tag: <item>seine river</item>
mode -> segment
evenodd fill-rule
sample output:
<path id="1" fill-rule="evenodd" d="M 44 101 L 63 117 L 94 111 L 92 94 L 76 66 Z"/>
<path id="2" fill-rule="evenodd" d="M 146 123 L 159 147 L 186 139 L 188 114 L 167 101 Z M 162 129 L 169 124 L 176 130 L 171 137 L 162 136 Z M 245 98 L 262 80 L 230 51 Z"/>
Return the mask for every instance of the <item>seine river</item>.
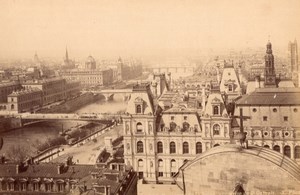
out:
<path id="1" fill-rule="evenodd" d="M 4 144 L 2 149 L 0 151 L 0 155 L 6 153 L 13 146 L 20 146 L 24 148 L 31 153 L 34 154 L 35 149 L 35 145 L 39 142 L 45 142 L 47 139 L 58 136 L 60 131 L 63 129 L 65 130 L 78 125 L 82 124 L 86 124 L 88 122 L 80 121 L 58 121 L 52 122 L 44 122 L 35 124 L 18 129 L 13 130 L 5 132 L 2 132 L 0 136 L 3 137 Z M 125 111 L 127 104 L 122 98 L 117 95 L 113 100 L 107 102 L 104 100 L 100 100 L 87 105 L 74 112 L 76 113 L 115 113 L 119 111 Z"/>

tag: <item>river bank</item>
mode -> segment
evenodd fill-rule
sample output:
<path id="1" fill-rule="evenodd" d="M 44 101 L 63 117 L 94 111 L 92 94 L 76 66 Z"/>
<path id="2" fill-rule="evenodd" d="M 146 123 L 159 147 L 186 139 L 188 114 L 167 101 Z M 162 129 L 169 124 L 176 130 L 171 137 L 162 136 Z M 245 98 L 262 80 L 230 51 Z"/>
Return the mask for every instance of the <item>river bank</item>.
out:
<path id="1" fill-rule="evenodd" d="M 61 103 L 61 104 L 49 106 L 41 109 L 36 113 L 70 113 L 75 111 L 87 105 L 100 100 L 104 99 L 104 96 L 100 95 L 99 94 L 95 95 L 92 93 L 84 93 L 76 97 L 70 99 L 66 101 Z"/>

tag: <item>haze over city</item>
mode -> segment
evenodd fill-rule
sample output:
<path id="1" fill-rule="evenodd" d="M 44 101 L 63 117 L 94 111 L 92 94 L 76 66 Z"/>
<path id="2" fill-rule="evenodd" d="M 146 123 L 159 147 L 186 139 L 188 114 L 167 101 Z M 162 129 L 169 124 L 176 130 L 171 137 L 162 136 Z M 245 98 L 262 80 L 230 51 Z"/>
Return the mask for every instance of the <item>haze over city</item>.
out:
<path id="1" fill-rule="evenodd" d="M 36 51 L 40 57 L 52 57 L 61 59 L 67 46 L 71 56 L 77 58 L 84 58 L 89 55 L 94 55 L 98 58 L 105 57 L 128 56 L 138 57 L 177 54 L 183 55 L 196 54 L 211 48 L 218 52 L 224 49 L 243 49 L 249 47 L 264 47 L 269 38 L 273 43 L 274 51 L 286 50 L 288 41 L 299 37 L 300 31 L 299 11 L 300 1 L 295 0 L 285 1 L 280 0 L 270 1 L 266 0 L 253 2 L 247 1 L 207 1 L 203 0 L 199 1 L 140 1 L 56 1 L 52 0 L 38 1 L 34 0 L 22 1 L 2 1 L 0 8 L 0 22 L 1 28 L 0 37 L 0 58 L 31 58 Z"/>

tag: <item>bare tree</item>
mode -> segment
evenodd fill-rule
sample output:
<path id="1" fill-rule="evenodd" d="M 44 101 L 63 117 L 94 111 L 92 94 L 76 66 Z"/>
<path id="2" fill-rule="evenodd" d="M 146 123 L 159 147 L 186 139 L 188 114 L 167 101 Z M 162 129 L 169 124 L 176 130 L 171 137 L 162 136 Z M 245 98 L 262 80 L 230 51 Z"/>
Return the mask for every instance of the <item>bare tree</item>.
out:
<path id="1" fill-rule="evenodd" d="M 7 154 L 7 156 L 10 161 L 18 163 L 26 161 L 25 160 L 27 156 L 28 158 L 29 151 L 28 149 L 19 145 L 15 145 L 17 146 L 12 146 L 8 149 Z"/>

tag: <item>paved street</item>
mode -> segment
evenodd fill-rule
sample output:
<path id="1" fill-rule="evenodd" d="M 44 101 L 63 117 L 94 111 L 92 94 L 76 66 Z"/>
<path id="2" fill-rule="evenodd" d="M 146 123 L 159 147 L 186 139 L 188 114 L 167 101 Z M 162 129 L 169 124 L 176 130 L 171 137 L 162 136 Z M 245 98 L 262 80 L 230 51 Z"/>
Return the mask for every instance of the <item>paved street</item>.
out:
<path id="1" fill-rule="evenodd" d="M 119 125 L 101 135 L 97 137 L 97 142 L 95 143 L 92 141 L 88 142 L 83 145 L 76 147 L 77 146 L 73 147 L 66 146 L 65 145 L 64 150 L 58 158 L 52 160 L 51 162 L 65 162 L 68 156 L 73 156 L 73 162 L 76 162 L 76 164 L 95 164 L 97 156 L 98 156 L 101 151 L 104 147 L 104 138 L 108 136 L 113 138 L 113 140 L 122 135 L 122 125 Z"/>

